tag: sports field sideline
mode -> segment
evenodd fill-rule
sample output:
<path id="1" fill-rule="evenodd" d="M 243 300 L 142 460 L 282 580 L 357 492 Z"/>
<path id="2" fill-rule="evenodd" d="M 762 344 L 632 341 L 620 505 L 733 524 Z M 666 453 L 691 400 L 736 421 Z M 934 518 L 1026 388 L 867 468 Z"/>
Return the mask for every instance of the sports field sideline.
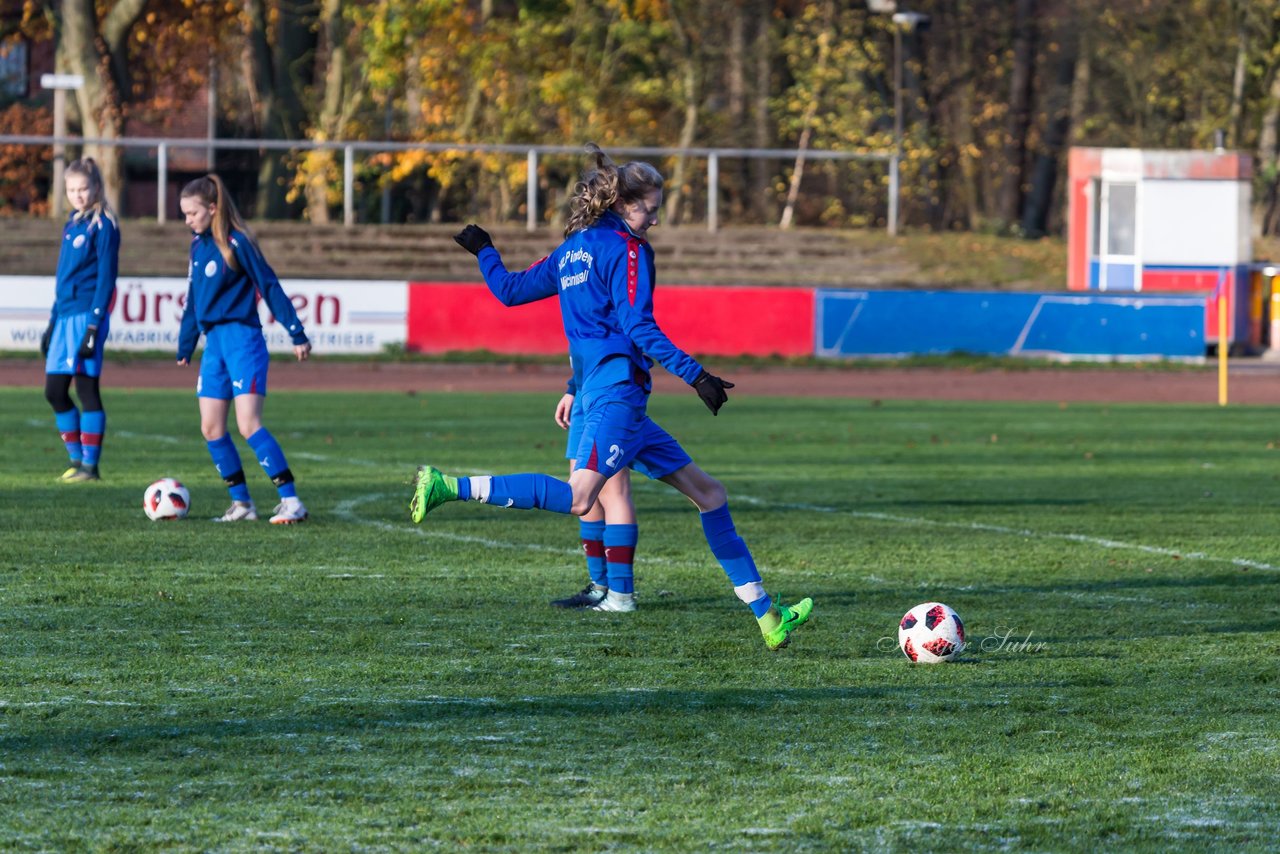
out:
<path id="1" fill-rule="evenodd" d="M 722 372 L 739 385 L 735 395 L 854 397 L 885 399 L 1217 403 L 1219 386 L 1216 363 L 1199 366 L 1131 367 L 983 368 L 830 366 L 822 367 L 755 366 L 729 367 Z M 461 391 L 527 391 L 554 394 L 563 391 L 566 369 L 556 364 L 416 362 L 325 360 L 322 356 L 307 364 L 281 360 L 272 366 L 272 388 L 284 390 L 386 391 L 393 392 Z M 1280 405 L 1280 362 L 1255 358 L 1231 360 L 1228 387 L 1229 404 Z M 105 383 L 124 388 L 193 388 L 194 374 L 163 359 L 138 358 L 115 361 L 109 356 Z M 38 386 L 44 379 L 35 360 L 0 359 L 0 386 Z M 685 384 L 657 368 L 654 375 L 656 393 L 686 394 Z"/>

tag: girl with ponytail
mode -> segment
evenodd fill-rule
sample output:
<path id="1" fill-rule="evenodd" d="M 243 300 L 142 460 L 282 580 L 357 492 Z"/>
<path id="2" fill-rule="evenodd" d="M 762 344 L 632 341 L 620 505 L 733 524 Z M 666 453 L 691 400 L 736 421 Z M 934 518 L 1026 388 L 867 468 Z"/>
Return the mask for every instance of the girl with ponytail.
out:
<path id="1" fill-rule="evenodd" d="M 578 592 L 552 601 L 553 606 L 615 612 L 635 611 L 634 558 L 639 534 L 628 468 L 623 468 L 605 482 L 590 510 L 579 519 L 579 537 L 589 576 L 587 584 Z M 594 142 L 585 146 L 593 164 L 576 185 L 569 202 L 570 214 L 565 230 L 566 238 L 583 231 L 596 223 L 621 201 L 624 205 L 639 202 L 652 190 L 662 190 L 664 182 L 660 173 L 648 163 L 633 161 L 618 167 Z M 586 420 L 583 394 L 579 394 L 582 361 L 571 354 L 570 361 L 573 371 L 564 394 L 555 409 L 554 420 L 567 434 L 566 453 L 572 474 Z"/>
<path id="2" fill-rule="evenodd" d="M 297 360 L 306 361 L 312 348 L 292 303 L 247 228 L 221 178 L 213 173 L 189 182 L 180 193 L 180 209 L 193 233 L 188 277 L 189 287 L 180 329 L 177 362 L 188 366 L 202 333 L 206 338 L 196 390 L 202 430 L 210 455 L 230 493 L 231 504 L 218 522 L 254 521 L 259 517 L 247 486 L 239 453 L 227 432 L 227 421 L 233 402 L 238 429 L 277 490 L 280 499 L 270 520 L 274 525 L 304 522 L 309 513 L 298 497 L 294 478 L 276 438 L 262 425 L 269 359 L 256 301 L 259 295 L 290 339 Z"/>
<path id="3" fill-rule="evenodd" d="M 120 237 L 117 221 L 106 199 L 101 172 L 92 157 L 73 161 L 65 170 L 65 191 L 72 210 L 63 230 L 56 275 L 56 296 L 48 326 L 41 339 L 41 351 L 46 360 L 46 398 L 54 410 L 57 427 L 69 457 L 70 467 L 60 476 L 63 482 L 99 481 L 100 477 L 98 466 L 106 418 L 100 395 L 100 381 L 104 351 L 115 294 Z M 70 396 L 70 386 L 74 377 L 79 409 Z"/>
<path id="4" fill-rule="evenodd" d="M 692 386 L 713 415 L 717 414 L 733 385 L 707 372 L 700 363 L 672 343 L 653 318 L 654 253 L 645 236 L 656 223 L 663 196 L 661 175 L 648 164 L 629 163 L 619 168 L 594 144 L 586 148 L 594 162 L 574 191 L 567 238 L 550 256 L 522 272 L 509 272 L 486 231 L 472 223 L 454 237 L 458 243 L 476 256 L 487 287 L 504 304 L 512 307 L 557 295 L 583 407 L 583 427 L 568 482 L 538 472 L 499 476 L 451 477 L 428 465 L 419 467 L 410 506 L 411 520 L 421 524 L 427 513 L 449 501 L 472 500 L 500 507 L 547 510 L 582 517 L 591 510 L 606 483 L 628 467 L 674 487 L 698 508 L 704 536 L 740 600 L 751 609 L 768 650 L 780 650 L 809 618 L 814 603 L 807 597 L 790 606 L 779 604 L 766 592 L 748 546 L 737 533 L 723 484 L 701 470 L 677 441 L 646 414 L 654 360 Z"/>

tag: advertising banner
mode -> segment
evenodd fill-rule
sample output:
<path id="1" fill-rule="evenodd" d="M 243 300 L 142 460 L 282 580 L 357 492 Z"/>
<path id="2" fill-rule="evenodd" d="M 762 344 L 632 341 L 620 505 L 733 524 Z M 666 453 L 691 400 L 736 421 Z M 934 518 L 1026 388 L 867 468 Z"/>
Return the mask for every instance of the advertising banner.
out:
<path id="1" fill-rule="evenodd" d="M 317 354 L 368 354 L 381 352 L 386 346 L 405 344 L 408 286 L 406 282 L 286 279 L 281 282 L 292 301 Z M 107 351 L 176 351 L 187 290 L 186 278 L 122 277 L 118 280 Z M 55 299 L 54 277 L 0 276 L 0 350 L 37 350 Z M 289 337 L 271 315 L 265 303 L 259 301 L 259 311 L 269 351 L 289 352 L 293 349 Z"/>

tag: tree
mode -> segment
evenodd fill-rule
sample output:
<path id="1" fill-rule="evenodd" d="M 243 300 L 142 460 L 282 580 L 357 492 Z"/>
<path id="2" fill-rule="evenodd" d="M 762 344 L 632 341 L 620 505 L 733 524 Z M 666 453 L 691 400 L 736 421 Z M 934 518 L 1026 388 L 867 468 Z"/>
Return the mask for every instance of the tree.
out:
<path id="1" fill-rule="evenodd" d="M 121 139 L 124 125 L 126 100 L 132 91 L 128 60 L 128 36 L 146 8 L 148 0 L 118 0 L 100 20 L 93 0 L 64 0 L 61 4 L 62 16 L 58 53 L 68 71 L 83 76 L 85 84 L 75 92 L 81 126 L 84 137 L 111 141 Z M 86 150 L 99 163 L 108 197 L 118 207 L 121 197 L 123 149 L 109 144 L 87 146 Z"/>

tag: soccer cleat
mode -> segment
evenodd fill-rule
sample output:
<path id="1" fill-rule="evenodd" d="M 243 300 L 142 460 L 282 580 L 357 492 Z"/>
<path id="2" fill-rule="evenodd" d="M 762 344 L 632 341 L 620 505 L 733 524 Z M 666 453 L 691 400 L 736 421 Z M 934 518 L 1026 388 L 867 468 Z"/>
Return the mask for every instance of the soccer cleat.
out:
<path id="1" fill-rule="evenodd" d="M 790 634 L 808 621 L 812 611 L 813 603 L 811 598 L 805 598 L 791 606 L 772 605 L 767 613 L 758 620 L 766 645 L 772 651 L 783 649 L 790 641 Z"/>
<path id="2" fill-rule="evenodd" d="M 633 593 L 624 594 L 613 591 L 609 591 L 605 597 L 598 603 L 590 608 L 590 610 L 605 612 L 634 612 L 638 607 Z"/>
<path id="3" fill-rule="evenodd" d="M 591 582 L 582 590 L 568 597 L 552 600 L 551 605 L 563 608 L 592 608 L 604 600 L 608 591 L 607 587 Z"/>
<path id="4" fill-rule="evenodd" d="M 72 469 L 70 469 L 62 475 L 61 480 L 68 483 L 80 482 L 97 481 L 101 480 L 97 465 L 90 465 L 82 464 Z"/>
<path id="5" fill-rule="evenodd" d="M 437 469 L 429 465 L 418 466 L 414 484 L 414 494 L 410 504 L 411 519 L 415 524 L 420 523 L 430 511 L 448 501 L 457 499 L 457 479 L 445 475 Z"/>
<path id="6" fill-rule="evenodd" d="M 308 512 L 298 497 L 282 498 L 280 503 L 274 509 L 274 514 L 269 520 L 271 524 L 296 524 L 306 521 L 309 517 Z"/>
<path id="7" fill-rule="evenodd" d="M 221 517 L 214 518 L 212 521 L 217 522 L 227 522 L 254 521 L 258 520 L 258 516 L 256 512 L 256 507 L 252 501 L 245 502 L 239 501 L 233 501 L 231 505 L 224 513 Z"/>
<path id="8" fill-rule="evenodd" d="M 80 460 L 72 460 L 70 463 L 70 467 L 64 471 L 59 480 L 63 482 L 71 482 L 74 480 L 74 476 L 79 472 L 81 465 Z"/>

